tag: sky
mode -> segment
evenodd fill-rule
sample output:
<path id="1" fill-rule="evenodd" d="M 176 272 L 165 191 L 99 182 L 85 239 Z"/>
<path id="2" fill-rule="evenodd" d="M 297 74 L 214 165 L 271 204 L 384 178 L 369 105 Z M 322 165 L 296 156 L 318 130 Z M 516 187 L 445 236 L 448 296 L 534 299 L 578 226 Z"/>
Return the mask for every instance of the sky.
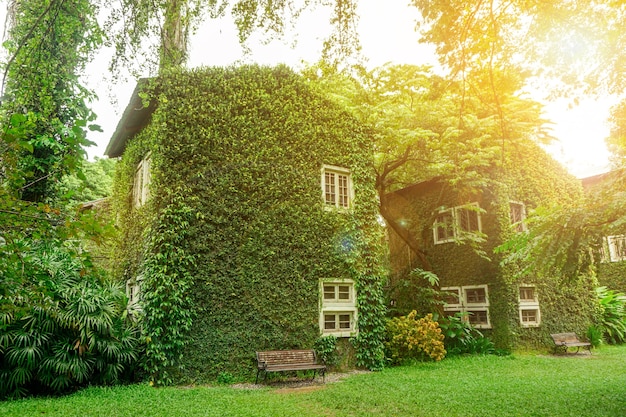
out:
<path id="1" fill-rule="evenodd" d="M 253 53 L 245 58 L 237 39 L 235 27 L 230 17 L 218 20 L 209 20 L 191 37 L 190 46 L 189 67 L 208 66 L 223 66 L 240 63 L 257 63 L 271 65 L 283 63 L 297 69 L 302 67 L 303 62 L 314 63 L 320 58 L 323 39 L 327 36 L 329 11 L 317 11 L 303 14 L 294 29 L 286 33 L 285 41 L 273 41 L 267 44 L 257 35 L 249 44 Z M 580 178 L 608 171 L 608 153 L 604 140 L 608 134 L 607 117 L 610 104 L 608 100 L 582 100 L 578 106 L 571 108 L 567 99 L 549 102 L 543 96 L 542 92 L 534 92 L 532 98 L 546 104 L 546 117 L 554 122 L 552 134 L 559 139 L 547 150 L 574 175 Z M 419 43 L 415 27 L 419 14 L 416 8 L 407 6 L 406 0 L 360 0 L 359 5 L 359 30 L 363 55 L 368 58 L 367 66 L 373 68 L 389 62 L 400 64 L 429 64 L 437 67 L 436 58 L 432 48 Z M 135 80 L 113 84 L 107 73 L 110 52 L 105 49 L 87 68 L 84 78 L 87 86 L 95 90 L 100 98 L 92 106 L 98 117 L 96 123 L 100 125 L 104 132 L 90 133 L 89 139 L 97 144 L 87 150 L 90 158 L 103 157 L 105 149 L 135 86 Z"/>

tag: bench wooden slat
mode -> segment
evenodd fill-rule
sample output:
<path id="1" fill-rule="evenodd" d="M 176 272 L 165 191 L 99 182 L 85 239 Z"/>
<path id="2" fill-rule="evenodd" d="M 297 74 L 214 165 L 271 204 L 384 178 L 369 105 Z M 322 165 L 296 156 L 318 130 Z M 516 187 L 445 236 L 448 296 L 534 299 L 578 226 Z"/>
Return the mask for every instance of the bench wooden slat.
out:
<path id="1" fill-rule="evenodd" d="M 273 351 L 257 351 L 256 354 L 258 367 L 257 372 L 256 383 L 258 383 L 258 378 L 261 371 L 265 372 L 265 376 L 270 372 L 296 371 L 313 370 L 314 374 L 313 378 L 315 378 L 315 374 L 318 370 L 324 376 L 326 368 L 325 365 L 317 363 L 317 358 L 314 350 L 275 350 Z"/>
<path id="2" fill-rule="evenodd" d="M 559 347 L 564 348 L 564 353 L 567 353 L 568 347 L 576 347 L 577 351 L 582 347 L 586 347 L 591 353 L 591 343 L 587 342 L 580 341 L 578 337 L 575 333 L 567 332 L 569 333 L 561 333 L 551 334 L 551 336 L 555 345 L 554 350 L 555 355 Z"/>
<path id="3" fill-rule="evenodd" d="M 313 364 L 291 364 L 287 365 L 268 365 L 262 369 L 269 372 L 276 371 L 291 371 L 304 370 L 325 369 L 325 365 Z"/>

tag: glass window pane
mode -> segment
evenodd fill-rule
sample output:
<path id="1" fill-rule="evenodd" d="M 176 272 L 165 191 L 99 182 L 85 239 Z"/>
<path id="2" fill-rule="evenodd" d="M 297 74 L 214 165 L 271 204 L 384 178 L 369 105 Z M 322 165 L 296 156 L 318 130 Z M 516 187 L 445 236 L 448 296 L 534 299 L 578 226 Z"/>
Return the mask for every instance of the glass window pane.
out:
<path id="1" fill-rule="evenodd" d="M 460 304 L 459 299 L 459 291 L 458 289 L 452 290 L 453 289 L 449 289 L 445 290 L 444 300 L 445 304 L 456 305 L 456 304 Z"/>
<path id="2" fill-rule="evenodd" d="M 522 322 L 525 323 L 536 323 L 537 321 L 537 310 L 522 310 Z"/>
<path id="3" fill-rule="evenodd" d="M 469 320 L 470 324 L 475 325 L 484 325 L 488 324 L 488 316 L 486 311 L 467 311 L 470 313 L 469 316 Z"/>
<path id="4" fill-rule="evenodd" d="M 333 285 L 324 285 L 323 289 L 324 293 L 324 299 L 327 300 L 333 300 L 336 298 L 335 293 L 335 288 L 337 288 Z"/>
<path id="5" fill-rule="evenodd" d="M 350 298 L 350 287 L 346 285 L 342 285 L 338 286 L 338 299 L 341 300 L 349 300 Z"/>
<path id="6" fill-rule="evenodd" d="M 486 292 L 484 288 L 473 288 L 471 289 L 466 289 L 466 299 L 468 304 L 474 303 L 485 303 L 486 301 Z"/>
<path id="7" fill-rule="evenodd" d="M 348 176 L 337 174 L 338 184 L 338 196 L 339 198 L 338 205 L 342 207 L 349 207 L 349 195 L 348 180 Z"/>
<path id="8" fill-rule="evenodd" d="M 324 314 L 324 326 L 325 330 L 334 330 L 337 328 L 336 323 L 336 319 L 335 315 L 326 314 L 325 316 Z"/>
<path id="9" fill-rule="evenodd" d="M 469 232 L 479 231 L 478 212 L 473 210 L 465 209 L 459 209 L 457 212 L 459 216 L 459 225 L 462 230 Z"/>
<path id="10" fill-rule="evenodd" d="M 349 329 L 351 328 L 350 314 L 339 314 L 339 321 L 340 329 Z"/>
<path id="11" fill-rule="evenodd" d="M 439 241 L 446 240 L 453 237 L 453 218 L 452 213 L 448 211 L 448 212 L 441 213 L 437 216 L 436 220 L 437 228 L 436 227 L 437 233 L 437 240 Z"/>
<path id="12" fill-rule="evenodd" d="M 336 205 L 335 174 L 331 172 L 325 172 L 325 201 L 327 204 Z"/>
<path id="13" fill-rule="evenodd" d="M 524 217 L 524 205 L 519 203 L 510 203 L 510 218 L 511 224 L 516 224 L 515 229 L 518 233 L 524 231 L 525 227 L 523 223 Z"/>
<path id="14" fill-rule="evenodd" d="M 520 300 L 525 301 L 534 301 L 535 297 L 534 296 L 534 288 L 532 287 L 520 287 Z"/>

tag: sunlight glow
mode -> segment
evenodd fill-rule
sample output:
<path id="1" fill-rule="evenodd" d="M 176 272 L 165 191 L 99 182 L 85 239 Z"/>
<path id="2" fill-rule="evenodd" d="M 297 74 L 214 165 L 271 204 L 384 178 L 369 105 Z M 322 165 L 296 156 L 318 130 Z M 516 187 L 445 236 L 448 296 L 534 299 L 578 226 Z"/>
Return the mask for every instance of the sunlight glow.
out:
<path id="1" fill-rule="evenodd" d="M 328 13 L 313 12 L 302 15 L 296 27 L 298 36 L 294 49 L 293 32 L 286 34 L 286 41 L 275 41 L 265 44 L 259 35 L 250 46 L 253 53 L 248 57 L 244 57 L 231 19 L 208 20 L 191 39 L 190 52 L 190 67 L 203 66 L 223 66 L 246 62 L 256 62 L 269 65 L 284 63 L 297 69 L 301 67 L 303 62 L 313 63 L 319 58 L 323 40 L 327 35 Z M 555 101 L 547 103 L 534 93 L 531 98 L 546 103 L 545 116 L 554 122 L 553 134 L 560 140 L 549 148 L 549 152 L 576 176 L 593 175 L 607 170 L 608 154 L 604 140 L 608 133 L 607 122 L 609 103 L 585 100 L 577 107 L 569 108 L 566 101 Z M 368 57 L 368 65 L 371 69 L 387 62 L 438 66 L 433 49 L 418 43 L 418 34 L 414 31 L 418 13 L 415 8 L 406 6 L 405 2 L 385 1 L 363 1 L 358 4 L 360 17 L 359 26 L 364 56 Z M 101 157 L 134 88 L 135 82 L 130 78 L 128 83 L 112 86 L 106 77 L 110 52 L 104 50 L 89 67 L 84 77 L 88 87 L 95 90 L 100 99 L 91 105 L 98 116 L 97 122 L 103 128 L 103 132 L 90 132 L 90 139 L 98 145 L 87 150 L 91 158 Z M 588 48 L 589 44 L 577 35 L 559 45 L 571 49 L 572 54 L 580 53 L 580 48 Z M 3 22 L 6 10 L 0 6 L 0 18 Z M 111 97 L 118 100 L 118 105 L 111 105 Z"/>

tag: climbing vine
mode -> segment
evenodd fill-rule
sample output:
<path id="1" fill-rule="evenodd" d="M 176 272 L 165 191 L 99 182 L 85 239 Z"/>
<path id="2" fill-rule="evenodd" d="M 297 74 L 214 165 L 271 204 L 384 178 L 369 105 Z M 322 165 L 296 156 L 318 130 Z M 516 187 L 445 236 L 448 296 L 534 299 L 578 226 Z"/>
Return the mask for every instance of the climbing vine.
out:
<path id="1" fill-rule="evenodd" d="M 238 68 L 214 68 L 164 74 L 144 92 L 156 107 L 149 125 L 129 143 L 119 167 L 114 196 L 124 234 L 119 242 L 117 275 L 124 280 L 143 274 L 144 331 L 148 345 L 147 368 L 157 383 L 209 380 L 224 372 L 240 377 L 253 376 L 255 350 L 311 348 L 319 337 L 319 279 L 353 279 L 358 295 L 359 333 L 353 346 L 360 365 L 379 370 L 383 362 L 384 310 L 380 263 L 382 236 L 378 222 L 370 135 L 356 120 L 323 97 L 286 67 L 247 66 Z M 349 211 L 327 209 L 321 199 L 321 167 L 325 164 L 349 167 L 354 188 L 354 205 Z M 132 208 L 131 188 L 136 165 L 151 150 L 151 198 L 145 206 Z"/>
<path id="2" fill-rule="evenodd" d="M 152 228 L 147 230 L 148 239 L 143 267 L 143 291 L 142 306 L 144 311 L 143 320 L 146 345 L 146 356 L 145 369 L 149 374 L 151 384 L 162 385 L 173 382 L 172 373 L 181 362 L 183 351 L 193 319 L 193 305 L 190 295 L 194 280 L 193 272 L 195 265 L 193 253 L 186 243 L 192 218 L 192 210 L 184 203 L 184 189 L 170 197 L 171 201 L 161 210 Z"/>
<path id="3" fill-rule="evenodd" d="M 519 257 L 512 262 L 500 263 L 506 257 L 501 250 L 494 254 L 494 249 L 515 236 L 522 239 L 533 234 L 515 232 L 510 223 L 510 202 L 522 202 L 529 213 L 542 205 L 574 206 L 582 197 L 582 189 L 579 183 L 569 175 L 537 145 L 529 141 L 516 144 L 515 153 L 506 153 L 502 159 L 503 164 L 485 171 L 481 177 L 482 186 L 464 187 L 441 178 L 418 184 L 403 191 L 390 195 L 390 201 L 423 244 L 441 287 L 457 287 L 479 285 L 488 285 L 490 329 L 485 329 L 484 334 L 493 340 L 497 348 L 507 349 L 525 346 L 534 348 L 541 347 L 549 340 L 549 334 L 567 330 L 583 334 L 595 317 L 592 293 L 595 280 L 588 276 L 566 277 L 558 271 L 524 271 L 528 259 L 523 259 L 521 251 L 512 251 L 512 256 Z M 480 215 L 482 239 L 478 241 L 464 239 L 434 245 L 433 240 L 433 224 L 439 210 L 471 203 L 477 203 L 483 211 Z M 398 311 L 404 312 L 427 304 L 433 299 L 442 303 L 442 297 L 432 292 L 423 292 L 424 296 L 432 299 L 416 299 L 411 286 L 403 286 L 411 271 L 411 260 L 405 257 L 402 243 L 392 235 L 390 239 L 392 262 L 395 266 L 389 296 Z M 520 322 L 518 298 L 520 284 L 532 285 L 537 291 L 541 315 L 541 324 L 537 327 L 523 327 Z"/>

